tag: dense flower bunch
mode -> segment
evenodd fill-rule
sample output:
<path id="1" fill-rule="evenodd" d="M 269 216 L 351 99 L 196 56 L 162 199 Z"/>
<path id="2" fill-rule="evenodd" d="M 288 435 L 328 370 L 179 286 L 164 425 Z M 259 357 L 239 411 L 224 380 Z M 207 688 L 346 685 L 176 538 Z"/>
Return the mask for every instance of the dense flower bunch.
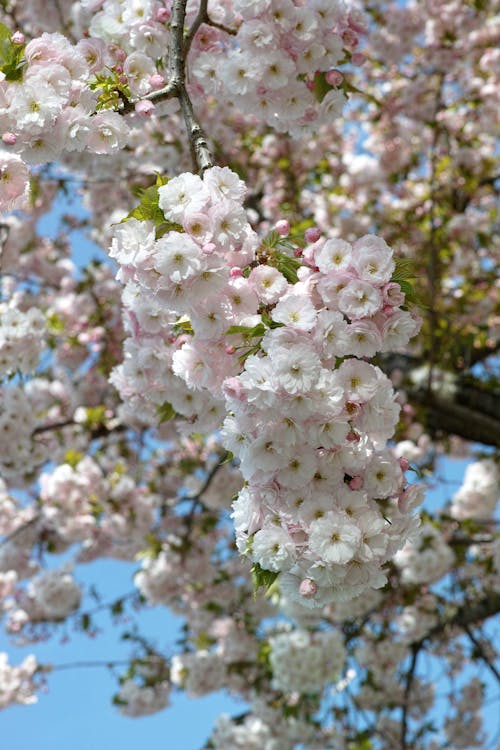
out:
<path id="1" fill-rule="evenodd" d="M 38 668 L 37 661 L 33 655 L 27 656 L 19 667 L 9 666 L 7 654 L 2 652 L 0 655 L 0 708 L 3 708 L 13 703 L 26 704 L 36 702 L 34 678 Z"/>
<path id="2" fill-rule="evenodd" d="M 499 498 L 499 474 L 498 469 L 494 461 L 489 458 L 471 463 L 466 469 L 463 484 L 453 496 L 450 510 L 453 517 L 457 519 L 465 519 L 469 518 L 481 520 L 488 520 L 492 518 Z"/>
<path id="3" fill-rule="evenodd" d="M 158 204 L 168 226 L 177 225 L 156 239 L 154 225 L 130 220 L 118 229 L 110 253 L 122 265 L 118 276 L 128 284 L 123 295 L 132 335 L 126 350 L 128 357 L 111 378 L 128 402 L 144 413 L 143 404 L 155 405 L 159 418 L 176 412 L 186 419 L 184 429 L 218 428 L 226 411 L 223 432 L 225 445 L 238 458 L 245 485 L 233 507 L 239 549 L 265 570 L 283 574 L 282 590 L 308 606 L 349 598 L 386 582 L 380 567 L 398 550 L 417 527 L 412 512 L 422 498 L 416 488 L 406 488 L 404 459 L 398 461 L 386 447 L 400 414 L 390 382 L 380 369 L 364 361 L 382 349 L 402 346 L 418 329 L 418 320 L 400 307 L 405 300 L 399 284 L 391 280 L 396 266 L 391 251 L 382 239 L 368 234 L 354 244 L 310 234 L 300 262 L 295 255 L 303 253 L 275 232 L 260 246 L 242 208 L 245 186 L 230 169 L 214 167 L 200 177 L 186 173 L 158 187 Z M 289 227 L 278 225 L 284 236 Z"/>
<path id="4" fill-rule="evenodd" d="M 361 34 L 366 32 L 366 22 L 361 13 L 343 2 L 318 0 L 301 4 L 272 0 L 254 2 L 235 0 L 232 4 L 238 26 L 235 36 L 213 33 L 199 40 L 199 53 L 193 61 L 192 69 L 195 82 L 203 91 L 230 106 L 236 107 L 247 115 L 252 115 L 279 132 L 286 132 L 296 135 L 317 131 L 319 127 L 340 115 L 347 100 L 339 85 L 344 78 L 334 67 L 350 58 L 354 63 L 363 61 L 363 57 L 355 52 Z"/>
<path id="5" fill-rule="evenodd" d="M 93 91 L 90 83 L 93 76 L 113 63 L 111 55 L 101 41 L 83 39 L 75 45 L 59 33 L 44 33 L 41 37 L 31 40 L 25 46 L 23 37 L 15 34 L 11 38 L 11 44 L 18 45 L 22 53 L 22 65 L 19 76 L 6 77 L 1 83 L 0 125 L 5 146 L 19 152 L 28 164 L 40 164 L 52 160 L 64 151 L 80 151 L 87 149 L 95 153 L 108 153 L 125 145 L 128 128 L 123 119 L 116 112 L 108 111 L 95 114 L 98 92 Z"/>
<path id="6" fill-rule="evenodd" d="M 60 464 L 52 471 L 43 472 L 40 477 L 40 523 L 60 550 L 74 543 L 83 543 L 80 558 L 89 561 L 104 554 L 119 559 L 129 559 L 143 548 L 145 537 L 153 525 L 159 498 L 142 486 L 138 487 L 126 470 L 126 465 L 121 463 L 104 471 L 92 457 L 86 456 L 73 466 L 67 463 Z"/>
<path id="7" fill-rule="evenodd" d="M 14 632 L 18 632 L 26 622 L 53 621 L 62 620 L 79 607 L 81 596 L 81 591 L 80 587 L 73 578 L 70 566 L 63 566 L 62 568 L 49 571 L 40 574 L 31 580 L 26 590 L 18 595 L 15 605 L 9 610 L 8 629 Z"/>
<path id="8" fill-rule="evenodd" d="M 35 308 L 30 308 L 25 312 L 14 306 L 10 306 L 0 303 L 0 379 L 6 375 L 12 375 L 16 372 L 29 373 L 34 371 L 38 363 L 39 358 L 46 345 L 44 338 L 46 327 L 45 318 L 42 312 Z"/>
<path id="9" fill-rule="evenodd" d="M 289 632 L 280 633 L 269 638 L 270 648 L 269 662 L 273 673 L 272 686 L 285 693 L 296 692 L 302 694 L 320 692 L 325 683 L 339 680 L 343 668 L 346 655 L 342 637 L 337 630 L 313 633 L 299 629 Z"/>
<path id="10" fill-rule="evenodd" d="M 40 414 L 42 410 L 36 381 L 32 381 L 30 389 L 16 385 L 0 388 L 0 468 L 4 479 L 18 486 L 22 486 L 26 480 L 30 480 L 35 469 L 49 459 L 49 446 L 42 440 L 33 440 L 32 436 L 40 424 L 41 420 Z"/>
<path id="11" fill-rule="evenodd" d="M 17 211 L 0 222 L 0 614 L 7 634 L 20 645 L 59 634 L 96 636 L 109 619 L 133 649 L 113 702 L 128 717 L 164 710 L 175 689 L 196 697 L 222 688 L 246 701 L 246 714 L 219 720 L 208 745 L 216 750 L 365 749 L 487 747 L 479 708 L 492 702 L 491 679 L 499 677 L 492 619 L 500 607 L 500 540 L 496 513 L 500 413 L 495 391 L 499 327 L 494 225 L 498 215 L 498 20 L 495 3 L 376 1 L 353 7 L 348 0 L 94 0 L 48 3 L 38 0 L 8 0 L 0 27 L 0 207 Z M 423 491 L 405 483 L 408 465 L 448 482 L 446 454 L 471 455 L 469 440 L 485 443 L 443 509 L 427 508 L 418 535 L 415 515 Z M 112 556 L 134 566 L 133 589 L 104 600 L 61 555 L 77 564 Z M 43 670 L 32 660 L 14 669 L 0 655 L 0 706 L 32 700 Z M 166 606 L 184 621 L 176 646 L 161 654 L 140 628 L 142 607 Z M 82 228 L 105 248 L 115 233 L 111 254 L 119 263 L 127 341 L 121 322 L 121 285 L 105 258 L 87 265 Z M 424 303 L 422 336 L 407 346 L 419 323 L 407 306 L 413 287 Z M 49 211 L 58 232 L 41 238 Z M 348 120 L 336 117 L 349 96 Z M 232 501 L 237 543 L 229 519 Z"/>

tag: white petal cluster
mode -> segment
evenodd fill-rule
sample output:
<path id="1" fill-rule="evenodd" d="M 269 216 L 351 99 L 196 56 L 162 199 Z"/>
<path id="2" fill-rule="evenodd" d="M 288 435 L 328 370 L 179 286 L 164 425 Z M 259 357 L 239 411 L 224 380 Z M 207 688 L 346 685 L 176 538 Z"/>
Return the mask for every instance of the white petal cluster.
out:
<path id="1" fill-rule="evenodd" d="M 167 219 L 184 227 L 155 238 L 153 224 L 130 220 L 118 228 L 111 252 L 122 265 L 119 275 L 127 284 L 124 299 L 130 332 L 124 364 L 115 369 L 111 379 L 138 416 L 177 412 L 179 427 L 187 432 L 219 428 L 225 416 L 222 433 L 226 447 L 238 458 L 245 485 L 233 506 L 238 548 L 263 569 L 281 574 L 280 585 L 284 595 L 310 607 L 348 599 L 385 584 L 383 566 L 414 532 L 418 524 L 413 513 L 422 495 L 408 487 L 399 461 L 386 447 L 400 415 L 391 383 L 379 368 L 364 360 L 384 347 L 388 319 L 401 314 L 409 324 L 401 327 L 405 340 L 418 329 L 419 321 L 399 306 L 405 301 L 398 284 L 390 280 L 395 266 L 391 250 L 381 238 L 368 234 L 352 244 L 339 240 L 320 240 L 304 249 L 304 262 L 291 282 L 261 251 L 242 207 L 246 186 L 230 169 L 213 167 L 202 175 L 183 174 L 158 188 L 159 205 Z M 158 576 L 152 569 L 144 572 L 144 585 Z"/>
<path id="2" fill-rule="evenodd" d="M 31 655 L 25 658 L 23 662 L 17 667 L 10 666 L 8 662 L 8 655 L 2 651 L 0 654 L 0 710 L 14 704 L 30 704 L 36 702 L 34 678 L 38 667 L 35 657 Z"/>
<path id="3" fill-rule="evenodd" d="M 81 597 L 81 589 L 74 579 L 70 568 L 63 566 L 62 568 L 49 571 L 40 574 L 31 580 L 26 591 L 21 597 L 19 603 L 30 621 L 55 621 L 62 620 L 69 614 L 79 608 Z"/>
<path id="4" fill-rule="evenodd" d="M 29 373 L 34 371 L 38 364 L 39 358 L 45 346 L 44 335 L 46 328 L 46 322 L 43 313 L 36 308 L 31 308 L 25 312 L 13 307 L 0 304 L 0 378 L 5 375 L 11 375 L 16 372 Z"/>
<path id="5" fill-rule="evenodd" d="M 40 510 L 45 526 L 57 535 L 57 539 L 64 545 L 76 542 L 85 542 L 84 553 L 85 559 L 89 560 L 98 555 L 105 554 L 109 556 L 128 559 L 144 547 L 144 538 L 153 523 L 155 508 L 159 499 L 142 486 L 138 486 L 131 477 L 121 470 L 104 472 L 92 457 L 86 456 L 74 466 L 64 463 L 52 470 L 43 472 L 40 477 Z"/>
<path id="6" fill-rule="evenodd" d="M 49 450 L 46 444 L 40 439 L 33 439 L 34 433 L 40 422 L 35 404 L 27 390 L 17 386 L 8 385 L 0 387 L 0 473 L 9 483 L 22 486 L 25 480 L 34 470 L 48 459 Z"/>
<path id="7" fill-rule="evenodd" d="M 407 583 L 430 583 L 437 580 L 447 573 L 456 561 L 452 548 L 447 545 L 439 531 L 427 523 L 422 529 L 420 537 L 415 541 L 408 542 L 403 549 L 396 553 L 394 561 L 401 571 L 402 580 Z"/>
<path id="8" fill-rule="evenodd" d="M 346 653 L 342 637 L 336 630 L 312 633 L 304 630 L 294 630 L 287 633 L 281 633 L 269 639 L 271 649 L 269 659 L 273 674 L 272 687 L 285 693 L 296 692 L 302 694 L 321 692 L 326 683 L 336 681 L 340 678 L 346 657 Z"/>
<path id="9" fill-rule="evenodd" d="M 122 685 L 120 690 L 114 701 L 120 706 L 120 712 L 126 716 L 136 718 L 151 715 L 165 709 L 169 704 L 170 686 L 168 682 L 158 682 L 151 685 L 140 685 L 132 679 L 127 679 Z"/>
<path id="10" fill-rule="evenodd" d="M 499 472 L 496 463 L 491 459 L 483 459 L 469 464 L 466 469 L 462 486 L 453 496 L 450 512 L 453 517 L 459 520 L 469 519 L 486 520 L 492 518 L 498 501 L 500 497 L 499 478 Z"/>
<path id="11" fill-rule="evenodd" d="M 330 88 L 319 104 L 311 90 L 315 75 L 328 71 L 342 60 L 346 43 L 341 35 L 348 27 L 348 6 L 341 2 L 330 2 L 327 9 L 311 2 L 299 6 L 294 3 L 235 2 L 232 7 L 243 20 L 230 44 L 225 40 L 214 50 L 202 52 L 193 60 L 192 71 L 197 83 L 220 101 L 226 100 L 247 114 L 257 115 L 259 119 L 280 132 L 298 134 L 315 131 L 322 125 L 341 115 L 347 97 L 340 89 Z"/>
<path id="12" fill-rule="evenodd" d="M 205 650 L 201 650 L 193 653 L 175 654 L 172 659 L 170 676 L 173 684 L 182 687 L 188 695 L 193 697 L 205 695 L 210 692 L 220 690 L 224 685 L 226 671 L 223 659 L 219 654 Z"/>

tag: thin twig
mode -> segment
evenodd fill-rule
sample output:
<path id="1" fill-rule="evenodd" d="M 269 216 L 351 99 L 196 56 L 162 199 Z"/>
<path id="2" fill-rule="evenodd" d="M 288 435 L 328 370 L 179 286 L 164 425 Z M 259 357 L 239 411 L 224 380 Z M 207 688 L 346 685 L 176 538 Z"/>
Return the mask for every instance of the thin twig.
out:
<path id="1" fill-rule="evenodd" d="M 104 667 L 110 669 L 117 666 L 128 666 L 131 662 L 128 660 L 120 660 L 112 661 L 96 660 L 94 661 L 84 661 L 60 664 L 58 665 L 46 665 L 46 667 L 42 667 L 42 670 L 48 672 L 79 668 L 89 668 Z"/>
<path id="2" fill-rule="evenodd" d="M 38 513 L 26 522 L 4 537 L 0 541 L 0 547 L 6 545 L 33 525 L 40 520 L 42 514 Z"/>
<path id="3" fill-rule="evenodd" d="M 465 623 L 462 627 L 471 642 L 474 646 L 477 652 L 477 654 L 484 662 L 495 677 L 500 684 L 500 673 L 499 671 L 488 656 L 482 644 L 476 637 L 468 625 Z"/>
<path id="4" fill-rule="evenodd" d="M 402 709 L 401 728 L 401 750 L 408 750 L 409 747 L 407 735 L 408 731 L 408 710 L 411 690 L 413 683 L 418 659 L 418 655 L 423 644 L 412 644 L 412 653 L 411 662 L 406 677 L 406 678 Z"/>

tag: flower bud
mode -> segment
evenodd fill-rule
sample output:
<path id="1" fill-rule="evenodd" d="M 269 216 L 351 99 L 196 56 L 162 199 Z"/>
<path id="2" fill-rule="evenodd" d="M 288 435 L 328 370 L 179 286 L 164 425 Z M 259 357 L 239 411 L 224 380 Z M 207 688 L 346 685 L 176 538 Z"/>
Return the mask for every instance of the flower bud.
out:
<path id="1" fill-rule="evenodd" d="M 305 230 L 305 240 L 309 243 L 313 243 L 320 239 L 321 235 L 321 232 L 319 228 L 314 226 L 309 228 Z"/>
<path id="2" fill-rule="evenodd" d="M 335 87 L 339 86 L 342 82 L 344 78 L 343 74 L 338 70 L 334 69 L 329 71 L 325 74 L 325 79 L 328 84 Z"/>
<path id="3" fill-rule="evenodd" d="M 276 222 L 275 227 L 276 230 L 280 236 L 287 236 L 290 230 L 290 225 L 288 220 L 284 219 L 283 219 Z"/>
<path id="4" fill-rule="evenodd" d="M 146 117 L 150 116 L 155 108 L 154 104 L 148 100 L 141 100 L 135 103 L 135 110 L 137 114 L 141 116 Z"/>

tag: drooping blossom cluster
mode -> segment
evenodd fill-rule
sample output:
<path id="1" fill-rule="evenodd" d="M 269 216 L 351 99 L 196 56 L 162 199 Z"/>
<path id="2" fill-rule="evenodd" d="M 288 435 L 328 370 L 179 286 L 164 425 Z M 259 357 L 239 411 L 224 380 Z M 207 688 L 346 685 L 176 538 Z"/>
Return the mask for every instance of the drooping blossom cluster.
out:
<path id="1" fill-rule="evenodd" d="M 44 335 L 46 328 L 45 317 L 39 309 L 32 307 L 25 312 L 15 307 L 0 303 L 0 379 L 6 375 L 12 375 L 17 372 L 30 373 L 34 371 L 38 363 L 40 355 L 45 347 Z"/>
<path id="2" fill-rule="evenodd" d="M 31 391 L 18 385 L 11 385 L 0 388 L 0 468 L 4 479 L 16 485 L 22 485 L 26 479 L 30 478 L 36 467 L 40 466 L 48 459 L 49 451 L 47 444 L 41 440 L 33 440 L 33 434 L 40 424 L 40 417 L 37 407 L 36 385 Z"/>
<path id="3" fill-rule="evenodd" d="M 26 590 L 17 596 L 15 604 L 8 612 L 9 616 L 7 628 L 14 632 L 18 632 L 26 622 L 62 621 L 72 612 L 79 608 L 81 597 L 81 589 L 74 579 L 69 565 L 61 568 L 48 571 L 39 574 L 30 581 Z"/>
<path id="4" fill-rule="evenodd" d="M 115 698 L 115 703 L 120 706 L 120 712 L 126 716 L 136 718 L 151 715 L 166 708 L 169 704 L 170 686 L 168 682 L 156 683 L 152 685 L 140 685 L 132 679 L 128 679 L 121 686 L 120 690 Z"/>
<path id="5" fill-rule="evenodd" d="M 410 583 L 422 583 L 438 580 L 450 570 L 456 560 L 452 549 L 446 542 L 442 535 L 430 524 L 426 523 L 422 529 L 420 537 L 407 543 L 403 548 L 397 552 L 394 558 L 395 563 L 401 570 L 402 581 Z"/>
<path id="6" fill-rule="evenodd" d="M 159 499 L 143 486 L 137 486 L 132 477 L 127 474 L 123 464 L 119 464 L 105 472 L 92 457 L 86 456 L 73 466 L 64 462 L 51 471 L 44 471 L 40 476 L 40 522 L 46 534 L 50 534 L 58 548 L 64 549 L 71 544 L 82 543 L 80 558 L 88 561 L 102 555 L 128 559 L 143 548 L 145 536 L 154 524 L 155 512 Z"/>
<path id="7" fill-rule="evenodd" d="M 454 518 L 461 520 L 469 518 L 479 520 L 488 520 L 492 518 L 500 495 L 499 486 L 499 471 L 493 459 L 483 459 L 472 463 L 467 466 L 462 486 L 453 496 L 450 511 Z"/>
<path id="8" fill-rule="evenodd" d="M 280 633 L 269 638 L 270 650 L 269 660 L 273 675 L 272 682 L 273 687 L 285 693 L 295 692 L 301 694 L 315 693 L 323 690 L 325 683 L 339 680 L 343 670 L 346 654 L 343 638 L 337 630 L 312 633 L 306 630 L 297 629 L 289 632 Z"/>
<path id="9" fill-rule="evenodd" d="M 32 655 L 26 657 L 22 663 L 16 667 L 8 665 L 8 655 L 3 652 L 0 655 L 0 710 L 13 703 L 28 704 L 36 702 L 35 687 L 34 678 L 38 668 L 36 658 Z"/>
<path id="10" fill-rule="evenodd" d="M 378 351 L 403 345 L 418 329 L 418 322 L 402 305 L 405 297 L 392 277 L 396 265 L 385 241 L 369 234 L 352 245 L 344 241 L 317 237 L 304 250 L 302 264 L 291 255 L 276 233 L 271 244 L 260 246 L 242 208 L 245 186 L 231 170 L 214 167 L 200 177 L 185 173 L 158 188 L 159 204 L 167 222 L 179 226 L 156 238 L 153 224 L 130 220 L 118 229 L 110 253 L 122 265 L 118 276 L 127 283 L 124 300 L 131 335 L 124 364 L 115 370 L 112 380 L 138 415 L 153 404 L 160 419 L 167 408 L 184 417 L 184 429 L 195 431 L 201 423 L 217 429 L 226 413 L 223 432 L 225 445 L 238 458 L 245 485 L 233 507 L 238 547 L 263 569 L 282 574 L 283 590 L 309 606 L 349 598 L 386 581 L 381 569 L 417 527 L 412 512 L 422 499 L 417 487 L 406 488 L 404 459 L 398 461 L 386 447 L 400 414 L 390 382 L 380 369 L 364 361 Z"/>

